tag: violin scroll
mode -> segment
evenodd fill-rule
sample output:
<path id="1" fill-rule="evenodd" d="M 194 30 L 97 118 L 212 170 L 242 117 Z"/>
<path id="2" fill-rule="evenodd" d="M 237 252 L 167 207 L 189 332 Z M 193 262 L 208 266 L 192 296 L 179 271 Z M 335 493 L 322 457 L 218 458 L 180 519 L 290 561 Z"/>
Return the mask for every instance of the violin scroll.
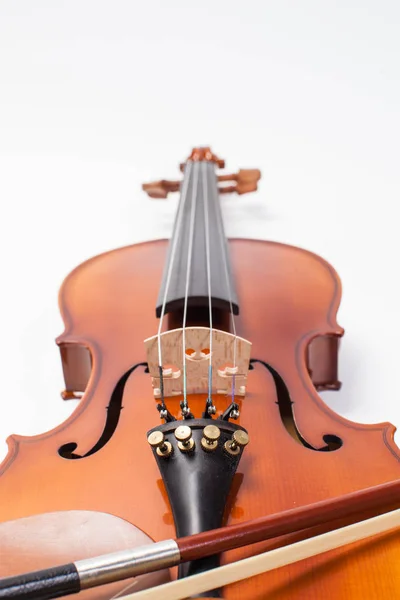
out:
<path id="1" fill-rule="evenodd" d="M 194 162 L 205 161 L 213 162 L 220 168 L 225 168 L 225 160 L 221 159 L 216 155 L 212 152 L 210 147 L 195 147 L 192 151 L 188 159 Z M 183 172 L 184 169 L 184 164 L 181 164 L 180 167 Z"/>

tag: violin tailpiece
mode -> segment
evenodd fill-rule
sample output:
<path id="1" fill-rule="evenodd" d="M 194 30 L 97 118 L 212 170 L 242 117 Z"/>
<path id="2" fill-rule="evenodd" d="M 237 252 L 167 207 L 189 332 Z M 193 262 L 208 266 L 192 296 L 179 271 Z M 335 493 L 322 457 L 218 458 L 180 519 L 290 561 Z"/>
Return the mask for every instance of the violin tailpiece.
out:
<path id="1" fill-rule="evenodd" d="M 155 427 L 148 432 L 148 440 L 150 444 L 167 492 L 171 506 L 178 538 L 200 532 L 221 527 L 228 497 L 231 489 L 232 482 L 248 439 L 247 431 L 239 425 L 219 419 L 211 420 L 207 418 L 187 421 L 176 421 Z M 219 554 L 195 561 L 187 562 L 179 566 L 179 577 L 185 577 L 207 569 L 219 566 Z M 185 424 L 190 422 L 190 427 Z"/>

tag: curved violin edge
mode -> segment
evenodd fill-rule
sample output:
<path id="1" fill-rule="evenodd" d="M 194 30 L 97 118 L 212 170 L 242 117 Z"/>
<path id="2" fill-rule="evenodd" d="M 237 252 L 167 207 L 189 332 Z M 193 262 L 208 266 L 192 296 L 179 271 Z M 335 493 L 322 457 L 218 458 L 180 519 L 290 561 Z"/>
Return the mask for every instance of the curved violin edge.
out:
<path id="1" fill-rule="evenodd" d="M 361 432 L 373 432 L 380 431 L 383 441 L 389 452 L 400 461 L 400 449 L 395 442 L 394 435 L 397 430 L 396 426 L 388 421 L 372 423 L 364 423 L 348 419 L 336 412 L 327 405 L 316 389 L 312 380 L 311 375 L 307 367 L 307 350 L 310 343 L 314 338 L 320 335 L 324 335 L 323 331 L 305 336 L 299 345 L 296 356 L 297 367 L 305 389 L 317 407 L 324 412 L 328 419 L 335 421 L 343 426 L 347 429 L 352 429 Z M 296 418 L 296 412 L 294 408 L 294 414 Z M 327 330 L 325 334 L 330 334 Z M 299 419 L 295 418 L 296 422 Z"/>
<path id="2" fill-rule="evenodd" d="M 96 344 L 80 339 L 69 338 L 69 343 L 78 343 L 85 346 L 90 352 L 92 359 L 92 368 L 87 387 L 83 394 L 82 398 L 68 418 L 63 421 L 53 428 L 44 432 L 34 435 L 29 435 L 11 434 L 5 439 L 9 450 L 4 458 L 0 463 L 0 476 L 5 472 L 15 459 L 18 454 L 19 446 L 24 443 L 30 443 L 39 442 L 63 430 L 74 422 L 86 409 L 90 402 L 91 395 L 97 384 L 98 379 L 100 376 L 100 355 L 96 348 Z"/>
<path id="3" fill-rule="evenodd" d="M 397 430 L 396 426 L 389 422 L 384 422 L 376 425 L 381 427 L 383 431 L 384 437 L 384 443 L 392 453 L 400 459 L 400 449 L 395 442 L 394 435 Z"/>
<path id="4" fill-rule="evenodd" d="M 320 396 L 313 380 L 308 366 L 309 360 L 308 351 L 313 341 L 330 336 L 342 338 L 346 330 L 337 323 L 337 315 L 340 305 L 342 294 L 342 286 L 340 277 L 332 265 L 322 257 L 308 250 L 292 245 L 268 241 L 269 245 L 283 246 L 304 252 L 321 264 L 328 270 L 335 284 L 335 291 L 327 315 L 326 323 L 318 328 L 305 333 L 298 345 L 296 352 L 296 363 L 305 388 L 317 406 L 324 411 L 329 418 L 337 421 L 346 427 L 362 431 L 380 431 L 385 445 L 389 451 L 396 459 L 400 459 L 400 449 L 394 441 L 394 435 L 397 429 L 393 424 L 387 421 L 375 423 L 362 423 L 348 419 L 340 415 L 329 407 Z M 338 382 L 338 387 L 332 389 L 338 389 L 342 385 Z"/>
<path id="5" fill-rule="evenodd" d="M 89 351 L 92 363 L 90 376 L 85 390 L 79 402 L 69 417 L 53 428 L 39 434 L 28 436 L 17 434 L 12 434 L 6 438 L 8 452 L 0 464 L 0 476 L 8 469 L 18 455 L 20 444 L 40 442 L 64 430 L 74 423 L 86 410 L 90 406 L 100 377 L 101 361 L 101 353 L 95 341 L 86 335 L 77 335 L 74 330 L 72 317 L 67 309 L 65 297 L 65 290 L 75 277 L 80 274 L 82 270 L 91 265 L 105 256 L 116 255 L 122 250 L 133 249 L 140 249 L 140 247 L 154 244 L 167 247 L 168 239 L 157 239 L 110 250 L 91 257 L 77 266 L 66 276 L 61 285 L 58 296 L 59 309 L 64 325 L 64 330 L 55 340 L 59 347 L 64 344 L 83 347 Z M 136 362 L 141 362 L 139 358 Z"/>
<path id="6" fill-rule="evenodd" d="M 307 332 L 304 337 L 305 347 L 305 358 L 308 374 L 316 391 L 329 390 L 327 389 L 337 390 L 341 388 L 341 383 L 338 378 L 338 364 L 339 342 L 345 332 L 344 328 L 337 323 L 337 316 L 342 296 L 342 287 L 341 280 L 338 274 L 331 264 L 321 257 L 309 251 L 304 251 L 320 262 L 329 273 L 335 286 L 334 294 L 327 315 L 326 324 L 318 329 L 311 332 Z"/>
<path id="7" fill-rule="evenodd" d="M 63 296 L 66 287 L 70 282 L 73 277 L 80 273 L 81 270 L 89 266 L 94 262 L 102 258 L 116 254 L 122 250 L 127 250 L 131 248 L 138 248 L 156 244 L 162 246 L 167 246 L 169 240 L 165 238 L 156 238 L 156 239 L 128 245 L 106 251 L 88 258 L 77 266 L 65 277 L 60 287 L 58 298 L 59 310 L 64 323 L 64 330 L 56 339 L 57 344 L 67 341 L 69 335 L 71 324 L 71 319 L 66 307 Z M 298 250 L 310 256 L 327 267 L 336 281 L 338 288 L 337 304 L 335 304 L 335 312 L 331 315 L 335 318 L 331 324 L 337 331 L 338 335 L 343 335 L 344 329 L 336 323 L 336 317 L 342 294 L 342 289 L 341 280 L 338 274 L 331 264 L 325 259 L 317 254 L 307 249 L 294 245 L 276 241 L 265 240 L 258 238 L 247 238 L 235 237 L 227 239 L 231 242 L 258 243 L 263 242 L 270 245 Z"/>
<path id="8" fill-rule="evenodd" d="M 107 256 L 115 255 L 122 250 L 125 250 L 131 248 L 138 248 L 152 244 L 158 244 L 166 246 L 168 244 L 169 240 L 165 238 L 155 238 L 157 239 L 142 242 L 135 244 L 131 244 L 112 249 L 90 257 L 78 265 L 66 275 L 61 284 L 58 295 L 58 304 L 60 312 L 64 325 L 64 331 L 56 338 L 56 342 L 58 345 L 67 341 L 73 343 L 73 340 L 69 337 L 70 335 L 72 324 L 72 319 L 67 309 L 64 298 L 65 290 L 75 276 L 79 275 L 82 270 L 98 260 Z"/>
<path id="9" fill-rule="evenodd" d="M 24 436 L 19 436 L 16 434 L 11 434 L 5 439 L 8 449 L 7 453 L 4 458 L 0 463 L 0 475 L 3 474 L 12 463 L 16 457 L 18 453 L 18 451 L 20 440 L 19 438 Z"/>
<path id="10" fill-rule="evenodd" d="M 342 296 L 342 285 L 341 280 L 337 272 L 331 264 L 324 258 L 309 250 L 299 247 L 277 242 L 269 242 L 272 244 L 285 246 L 302 252 L 310 256 L 324 267 L 329 273 L 335 287 L 334 292 L 327 316 L 325 325 L 308 332 L 304 335 L 305 349 L 305 362 L 307 366 L 307 373 L 316 392 L 326 390 L 339 390 L 341 387 L 341 383 L 338 378 L 338 361 L 339 343 L 346 330 L 337 322 L 337 316 Z"/>

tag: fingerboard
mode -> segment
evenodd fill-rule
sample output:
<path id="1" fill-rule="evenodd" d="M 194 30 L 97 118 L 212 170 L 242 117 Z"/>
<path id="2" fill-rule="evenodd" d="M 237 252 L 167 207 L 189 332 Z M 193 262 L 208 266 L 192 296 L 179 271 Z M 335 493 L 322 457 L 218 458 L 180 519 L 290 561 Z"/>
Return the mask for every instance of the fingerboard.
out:
<path id="1" fill-rule="evenodd" d="M 188 308 L 203 310 L 209 307 L 209 297 L 206 240 L 206 231 L 208 230 L 210 265 L 211 298 L 212 308 L 230 312 L 231 308 L 236 316 L 239 312 L 238 300 L 232 273 L 227 240 L 225 235 L 218 191 L 218 185 L 214 162 L 206 161 L 188 161 L 186 164 L 179 205 L 169 246 L 156 308 L 157 317 L 161 316 L 163 303 L 165 298 L 165 314 L 183 309 L 185 302 L 188 263 L 190 266 L 189 284 L 187 298 Z M 205 206 L 208 211 L 207 224 Z"/>

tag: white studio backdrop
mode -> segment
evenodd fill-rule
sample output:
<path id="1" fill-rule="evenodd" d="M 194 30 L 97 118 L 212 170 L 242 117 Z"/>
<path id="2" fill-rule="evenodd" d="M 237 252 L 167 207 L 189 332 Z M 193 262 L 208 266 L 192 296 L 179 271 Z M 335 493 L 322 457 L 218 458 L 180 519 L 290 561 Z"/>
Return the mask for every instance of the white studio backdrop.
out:
<path id="1" fill-rule="evenodd" d="M 0 0 L 0 258 L 1 271 L 0 416 L 0 460 L 7 454 L 6 437 L 12 433 L 31 435 L 49 430 L 64 420 L 77 404 L 60 400 L 63 383 L 59 353 L 53 339 L 64 330 L 57 306 L 58 288 L 69 271 L 89 257 L 116 247 L 170 235 L 178 198 L 152 202 L 140 191 L 141 182 L 178 176 L 178 163 L 185 159 L 194 145 L 209 145 L 227 161 L 227 170 L 258 167 L 264 172 L 258 194 L 222 198 L 227 236 L 270 239 L 304 247 L 326 258 L 341 275 L 344 293 L 338 321 L 346 330 L 340 353 L 341 392 L 323 393 L 324 400 L 343 417 L 366 423 L 389 421 L 400 427 L 400 391 L 397 386 L 400 359 L 399 270 L 400 4 L 386 0 L 324 2 L 203 0 L 197 3 L 179 0 L 137 2 L 126 0 Z"/>

